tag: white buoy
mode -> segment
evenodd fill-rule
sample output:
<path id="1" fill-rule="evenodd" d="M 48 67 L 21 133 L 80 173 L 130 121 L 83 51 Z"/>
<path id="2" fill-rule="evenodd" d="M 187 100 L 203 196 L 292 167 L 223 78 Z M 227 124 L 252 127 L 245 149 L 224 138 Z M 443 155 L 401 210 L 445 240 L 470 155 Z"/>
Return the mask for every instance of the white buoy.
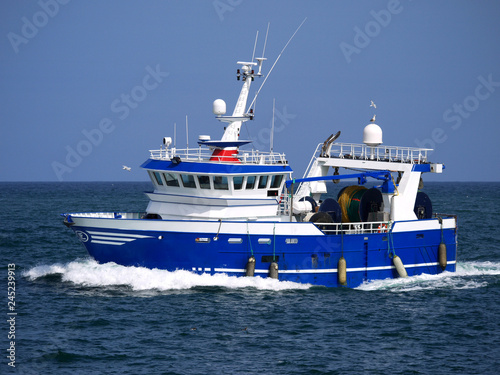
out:
<path id="1" fill-rule="evenodd" d="M 251 256 L 248 260 L 247 264 L 246 265 L 246 276 L 253 277 L 254 275 L 255 269 L 255 265 L 256 261 L 254 256 Z"/>
<path id="2" fill-rule="evenodd" d="M 273 279 L 278 279 L 278 265 L 276 262 L 272 262 L 269 268 L 268 278 L 269 277 Z"/>
<path id="3" fill-rule="evenodd" d="M 402 261 L 400 257 L 396 255 L 394 255 L 392 261 L 393 259 L 393 263 L 398 273 L 399 277 L 404 278 L 408 277 L 408 276 Z"/>
<path id="4" fill-rule="evenodd" d="M 338 262 L 337 270 L 338 276 L 338 283 L 341 285 L 347 285 L 346 270 L 346 261 L 344 257 L 342 255 Z"/>
<path id="5" fill-rule="evenodd" d="M 442 242 L 439 244 L 438 251 L 438 260 L 440 267 L 441 265 L 442 270 L 445 270 L 447 265 L 447 251 L 446 246 L 444 242 Z"/>

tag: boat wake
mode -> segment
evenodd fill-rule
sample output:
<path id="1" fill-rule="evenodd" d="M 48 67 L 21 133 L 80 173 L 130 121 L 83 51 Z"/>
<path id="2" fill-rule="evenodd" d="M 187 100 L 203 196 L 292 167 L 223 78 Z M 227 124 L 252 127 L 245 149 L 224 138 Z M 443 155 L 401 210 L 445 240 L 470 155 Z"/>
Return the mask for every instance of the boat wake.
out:
<path id="1" fill-rule="evenodd" d="M 248 288 L 254 288 L 260 290 L 272 290 L 276 291 L 287 290 L 309 289 L 311 285 L 258 277 L 237 277 L 220 274 L 213 275 L 205 274 L 197 274 L 181 270 L 171 272 L 164 270 L 139 267 L 126 267 L 112 263 L 100 264 L 93 260 L 86 259 L 65 264 L 42 265 L 34 267 L 24 272 L 23 276 L 31 280 L 35 280 L 50 276 L 59 275 L 63 281 L 86 287 L 117 287 L 124 286 L 136 291 L 155 291 L 186 290 L 197 287 L 222 287 L 231 289 Z"/>
<path id="2" fill-rule="evenodd" d="M 63 282 L 69 282 L 82 287 L 125 287 L 135 291 L 164 291 L 187 290 L 199 287 L 219 287 L 231 289 L 251 288 L 276 291 L 287 290 L 302 290 L 312 288 L 311 284 L 303 284 L 260 277 L 238 277 L 221 274 L 212 275 L 206 274 L 197 274 L 181 270 L 171 272 L 164 270 L 139 267 L 125 267 L 114 263 L 100 264 L 93 260 L 85 259 L 62 264 L 36 266 L 24 272 L 23 276 L 33 281 L 52 276 L 59 276 Z M 443 289 L 471 289 L 485 287 L 492 283 L 492 276 L 500 276 L 500 262 L 462 262 L 457 264 L 457 272 L 446 272 L 436 275 L 425 274 L 402 279 L 393 279 L 377 280 L 364 283 L 356 289 L 366 291 L 386 290 L 396 292 L 421 291 Z"/>
<path id="3" fill-rule="evenodd" d="M 436 275 L 425 274 L 402 279 L 401 278 L 393 279 L 377 280 L 364 283 L 356 289 L 365 291 L 382 290 L 387 290 L 397 292 L 419 291 L 443 289 L 473 289 L 486 287 L 497 280 L 496 276 L 500 275 L 500 262 L 477 262 L 471 261 L 469 262 L 457 262 L 456 272 L 446 272 Z"/>

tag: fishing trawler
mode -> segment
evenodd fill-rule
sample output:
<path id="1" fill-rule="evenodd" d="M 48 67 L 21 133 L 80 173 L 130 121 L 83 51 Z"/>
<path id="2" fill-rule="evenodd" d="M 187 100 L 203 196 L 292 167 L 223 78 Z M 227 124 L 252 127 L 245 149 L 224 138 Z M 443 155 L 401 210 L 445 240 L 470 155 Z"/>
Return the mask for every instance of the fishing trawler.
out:
<path id="1" fill-rule="evenodd" d="M 186 270 L 199 274 L 225 273 L 232 276 L 261 277 L 332 287 L 341 286 L 354 287 L 371 280 L 455 271 L 457 247 L 457 216 L 433 213 L 431 199 L 419 189 L 422 173 L 442 173 L 445 165 L 428 161 L 429 149 L 382 145 L 382 129 L 375 122 L 375 118 L 363 129 L 363 144 L 336 142 L 340 132 L 319 143 L 302 178 L 295 178 L 285 154 L 243 149 L 251 140 L 240 140 L 240 130 L 244 123 L 254 119 L 253 101 L 247 109 L 247 101 L 250 87 L 255 78 L 263 77 L 262 66 L 266 58 L 238 62 L 237 77 L 242 86 L 234 111 L 226 117 L 226 103 L 219 98 L 213 102 L 213 112 L 216 119 L 226 124 L 221 140 L 213 140 L 207 135 L 199 135 L 198 147 L 181 149 L 172 146 L 172 137 L 164 137 L 162 148 L 150 151 L 149 158 L 140 166 L 147 171 L 154 189 L 146 193 L 150 200 L 145 212 L 118 212 L 64 213 L 64 224 L 73 230 L 90 255 L 100 263 L 114 262 L 121 265 L 163 269 L 171 271 Z M 339 180 L 354 180 L 355 184 L 337 188 Z M 365 183 L 371 178 L 379 184 L 368 189 Z"/>

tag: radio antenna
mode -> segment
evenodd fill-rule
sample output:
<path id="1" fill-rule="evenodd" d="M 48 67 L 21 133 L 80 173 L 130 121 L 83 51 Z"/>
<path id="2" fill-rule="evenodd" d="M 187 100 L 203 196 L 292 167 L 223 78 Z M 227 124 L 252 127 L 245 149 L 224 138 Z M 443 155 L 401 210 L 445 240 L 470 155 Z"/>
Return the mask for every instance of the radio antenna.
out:
<path id="1" fill-rule="evenodd" d="M 259 31 L 257 29 L 256 36 L 254 45 L 253 54 L 252 52 L 252 57 L 251 61 L 253 62 L 254 61 L 256 46 L 257 44 Z"/>
<path id="2" fill-rule="evenodd" d="M 265 54 L 265 50 L 266 48 L 268 35 L 270 24 L 270 22 L 268 22 L 268 24 L 266 34 L 263 50 L 262 54 L 262 58 L 264 58 Z"/>
<path id="3" fill-rule="evenodd" d="M 273 145 L 274 131 L 275 113 L 275 98 L 273 98 L 273 113 L 271 130 L 270 135 L 270 152 L 272 155 L 273 151 Z"/>
<path id="4" fill-rule="evenodd" d="M 307 16 L 298 27 L 285 45 L 275 61 L 271 68 L 269 72 L 266 76 L 253 100 L 250 104 L 248 108 L 247 112 L 248 114 L 249 110 L 254 104 L 260 92 L 267 80 L 274 68 L 276 64 L 287 47 L 296 34 L 305 22 L 307 20 Z"/>
<path id="5" fill-rule="evenodd" d="M 176 148 L 176 123 L 174 123 L 174 148 Z"/>
<path id="6" fill-rule="evenodd" d="M 188 144 L 189 140 L 188 127 L 188 117 L 186 114 L 186 146 L 187 150 L 189 148 Z"/>

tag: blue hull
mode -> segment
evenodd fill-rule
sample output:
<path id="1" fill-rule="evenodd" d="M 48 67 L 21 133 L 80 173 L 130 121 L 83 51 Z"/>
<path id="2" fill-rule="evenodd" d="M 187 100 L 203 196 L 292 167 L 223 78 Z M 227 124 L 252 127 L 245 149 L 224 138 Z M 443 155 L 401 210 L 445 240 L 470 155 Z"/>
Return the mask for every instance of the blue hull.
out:
<path id="1" fill-rule="evenodd" d="M 206 233 L 194 233 L 121 230 L 73 226 L 71 227 L 77 234 L 91 256 L 100 263 L 114 262 L 121 265 L 163 269 L 173 271 L 181 269 L 197 273 L 224 273 L 234 276 L 244 276 L 246 264 L 251 254 L 256 258 L 255 276 L 267 277 L 270 264 L 274 261 L 279 265 L 279 280 L 333 287 L 342 286 L 338 283 L 337 262 L 343 253 L 347 266 L 347 287 L 357 287 L 365 281 L 399 277 L 392 261 L 392 252 L 398 256 L 405 266 L 408 276 L 427 274 L 436 274 L 446 271 L 455 271 L 457 246 L 455 229 L 444 229 L 443 236 L 447 251 L 447 265 L 444 271 L 438 263 L 438 247 L 441 241 L 441 230 L 425 230 L 391 233 L 308 236 L 280 236 L 244 235 L 239 236 L 224 234 L 208 237 Z"/>

